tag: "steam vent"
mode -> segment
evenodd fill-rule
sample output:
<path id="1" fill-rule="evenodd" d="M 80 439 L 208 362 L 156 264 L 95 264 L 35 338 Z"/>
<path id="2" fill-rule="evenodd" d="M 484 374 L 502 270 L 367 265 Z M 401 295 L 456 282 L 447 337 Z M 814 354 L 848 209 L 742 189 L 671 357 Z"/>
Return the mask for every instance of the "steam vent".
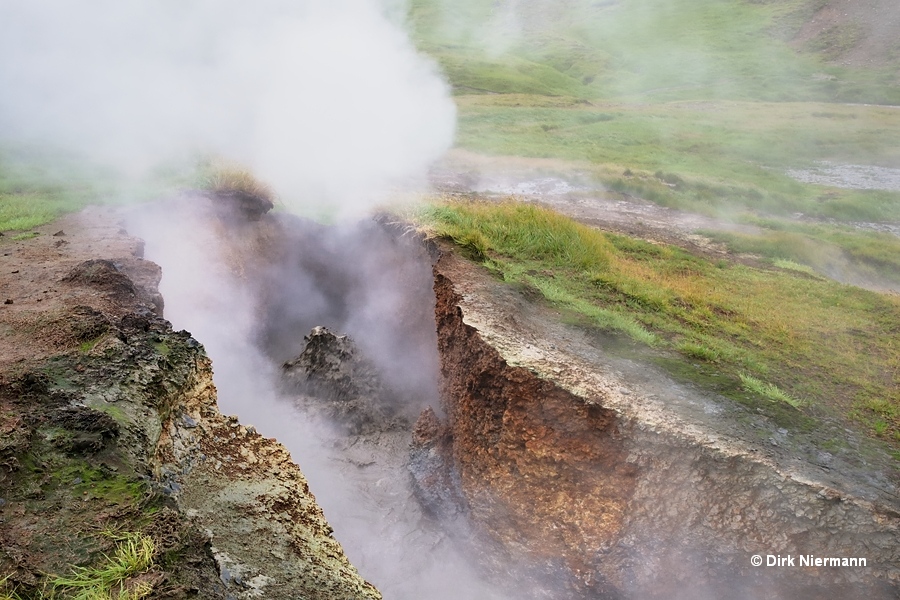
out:
<path id="1" fill-rule="evenodd" d="M 466 594 L 495 598 L 635 598 L 726 597 L 816 598 L 835 593 L 890 599 L 898 590 L 899 515 L 893 485 L 870 472 L 803 454 L 803 448 L 756 441 L 785 439 L 776 425 L 608 349 L 609 340 L 565 323 L 526 290 L 509 286 L 466 258 L 448 241 L 424 239 L 388 217 L 342 230 L 275 213 L 242 217 L 219 200 L 189 195 L 131 213 L 125 222 L 146 223 L 162 214 L 166 225 L 141 241 L 124 233 L 113 212 L 92 211 L 61 220 L 67 244 L 48 234 L 31 241 L 28 260 L 53 282 L 40 305 L 14 304 L 16 321 L 39 333 L 33 354 L 4 376 L 4 532 L 2 565 L 22 587 L 96 552 L 114 552 L 117 539 L 92 536 L 89 522 L 136 532 L 183 559 L 153 563 L 153 589 L 212 598 L 381 598 L 381 594 L 438 597 L 454 577 L 466 582 Z M 370 298 L 360 285 L 403 290 L 400 311 L 379 314 L 379 321 L 354 320 Z M 768 560 L 772 559 L 865 558 L 865 570 L 818 565 L 779 570 L 754 567 L 754 554 Z M 195 302 L 217 317 L 196 336 L 174 329 L 160 314 L 189 315 Z M 207 275 L 163 300 L 158 290 L 161 275 L 187 281 L 185 252 L 194 252 Z M 287 280 L 325 295 L 317 310 L 297 310 L 296 291 Z M 50 554 L 41 545 L 53 529 L 70 532 L 71 545 Z M 217 323 L 226 318 L 253 325 L 223 340 Z M 364 267 L 350 259 L 364 246 L 378 260 Z M 188 244 L 168 255 L 158 250 L 161 239 Z M 351 556 L 371 583 L 350 563 L 339 539 L 348 540 Z M 356 270 L 374 267 L 381 278 L 368 281 Z M 222 402 L 241 416 L 222 416 Z M 163 270 L 142 257 L 145 252 L 159 260 Z M 208 337 L 212 363 L 200 342 Z M 434 371 L 435 380 L 410 375 Z"/>
<path id="2" fill-rule="evenodd" d="M 900 600 L 900 0 L 142 0 L 86 2 L 0 0 L 0 600 Z"/>

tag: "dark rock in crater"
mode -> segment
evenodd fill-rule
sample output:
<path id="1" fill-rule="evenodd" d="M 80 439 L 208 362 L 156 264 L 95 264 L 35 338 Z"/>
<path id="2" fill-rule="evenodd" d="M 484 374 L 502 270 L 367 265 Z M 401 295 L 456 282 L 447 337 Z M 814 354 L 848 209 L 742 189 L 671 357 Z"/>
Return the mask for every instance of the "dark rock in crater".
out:
<path id="1" fill-rule="evenodd" d="M 296 401 L 344 425 L 350 434 L 360 434 L 389 429 L 400 423 L 390 402 L 390 394 L 383 384 L 374 365 L 363 355 L 349 336 L 336 334 L 324 327 L 318 326 L 304 340 L 308 343 L 300 356 L 282 365 L 284 386 L 287 391 L 304 395 Z"/>

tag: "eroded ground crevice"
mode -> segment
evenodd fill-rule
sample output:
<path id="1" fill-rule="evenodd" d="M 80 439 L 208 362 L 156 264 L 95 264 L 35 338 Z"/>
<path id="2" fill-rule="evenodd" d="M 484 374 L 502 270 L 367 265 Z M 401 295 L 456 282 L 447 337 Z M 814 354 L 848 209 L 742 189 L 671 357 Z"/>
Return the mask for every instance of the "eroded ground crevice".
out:
<path id="1" fill-rule="evenodd" d="M 240 301 L 211 311 L 240 324 L 249 311 L 247 331 L 221 344 L 226 374 L 252 380 L 254 371 L 271 371 L 258 386 L 254 405 L 228 400 L 245 421 L 276 419 L 258 423 L 263 431 L 278 431 L 315 483 L 341 539 L 362 568 L 397 597 L 442 597 L 466 573 L 476 592 L 495 597 L 637 598 L 759 595 L 787 598 L 816 597 L 836 588 L 850 596 L 891 597 L 897 587 L 897 499 L 890 479 L 832 458 L 827 468 L 804 459 L 808 450 L 791 435 L 708 392 L 677 382 L 650 366 L 611 355 L 591 333 L 561 324 L 559 315 L 458 257 L 449 245 L 399 242 L 402 227 L 372 224 L 332 229 L 290 217 L 277 216 L 234 227 L 214 220 L 214 240 L 225 245 L 221 267 L 232 290 Z M 752 568 L 751 555 L 766 554 L 865 557 L 870 563 L 864 570 L 811 569 L 779 572 Z M 429 352 L 436 350 L 442 380 L 439 405 L 429 396 Z M 433 262 L 433 296 L 424 292 L 423 261 Z M 240 346 L 245 366 L 226 351 Z M 345 333 L 360 343 L 356 349 L 345 345 Z M 414 486 L 397 475 L 410 469 Z M 375 371 L 382 383 L 373 386 L 367 374 Z M 373 414 L 369 400 L 386 401 Z M 406 426 L 425 408 L 413 431 Z"/>
<path id="2" fill-rule="evenodd" d="M 24 585 L 36 586 L 40 573 L 88 562 L 107 549 L 86 523 L 126 523 L 168 540 L 159 593 L 244 598 L 340 598 L 379 597 L 342 554 L 340 539 L 365 575 L 396 598 L 447 597 L 633 598 L 755 596 L 801 598 L 839 591 L 848 597 L 897 595 L 899 503 L 890 479 L 847 468 L 836 456 L 827 468 L 808 462 L 790 444 L 763 446 L 722 399 L 606 352 L 602 339 L 558 321 L 560 316 L 456 255 L 451 246 L 403 236 L 403 226 L 372 223 L 337 231 L 290 217 L 265 215 L 249 222 L 212 211 L 178 219 L 163 209 L 169 228 L 146 245 L 152 258 L 161 243 L 174 252 L 162 265 L 179 285 L 166 300 L 167 311 L 197 320 L 197 337 L 208 341 L 222 393 L 218 400 L 209 358 L 191 334 L 174 331 L 159 315 L 163 303 L 153 294 L 160 270 L 140 257 L 140 243 L 101 251 L 70 234 L 64 247 L 39 237 L 19 244 L 23 266 L 39 257 L 39 242 L 55 254 L 40 272 L 48 293 L 8 285 L 4 324 L 32 341 L 28 353 L 14 342 L 4 354 L 2 470 L 3 564 Z M 749 566 L 751 554 L 866 557 L 866 569 L 759 570 Z M 79 550 L 56 556 L 28 532 L 39 511 L 53 508 L 62 516 L 50 526 L 75 532 L 59 547 Z M 322 499 L 333 525 L 327 523 L 310 489 Z M 122 239 L 118 228 L 102 235 Z"/>

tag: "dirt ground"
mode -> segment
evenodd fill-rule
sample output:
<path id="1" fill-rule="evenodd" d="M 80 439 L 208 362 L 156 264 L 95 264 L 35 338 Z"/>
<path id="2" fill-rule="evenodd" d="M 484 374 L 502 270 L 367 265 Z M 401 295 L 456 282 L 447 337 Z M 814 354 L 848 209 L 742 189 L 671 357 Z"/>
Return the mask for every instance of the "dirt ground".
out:
<path id="1" fill-rule="evenodd" d="M 115 219 L 110 219 L 110 209 L 92 208 L 85 212 L 67 216 L 53 223 L 34 229 L 35 235 L 22 238 L 9 232 L 0 237 L 0 329 L 4 341 L 0 348 L 0 376 L 24 370 L 30 364 L 71 348 L 79 343 L 77 336 L 67 325 L 67 315 L 75 306 L 92 305 L 98 310 L 121 317 L 128 308 L 116 299 L 122 295 L 135 297 L 135 291 L 124 288 L 112 298 L 95 288 L 74 285 L 64 280 L 76 265 L 83 261 L 99 257 L 118 257 L 117 262 L 124 267 L 137 265 L 143 251 L 143 244 L 140 240 L 123 235 L 124 231 Z M 159 271 L 146 262 L 141 273 L 145 280 L 155 286 L 161 276 Z"/>
<path id="2" fill-rule="evenodd" d="M 119 377 L 134 370 L 144 359 L 155 360 L 146 350 L 149 339 L 160 340 L 165 331 L 153 331 L 149 324 L 161 307 L 161 300 L 154 290 L 160 274 L 157 266 L 141 260 L 142 242 L 127 235 L 107 210 L 93 209 L 33 230 L 36 235 L 0 237 L 0 422 L 0 576 L 8 578 L 4 584 L 25 599 L 39 593 L 48 573 L 67 576 L 73 566 L 92 564 L 114 550 L 118 532 L 141 533 L 153 539 L 159 557 L 171 552 L 182 557 L 187 570 L 161 566 L 140 578 L 157 589 L 155 597 L 184 598 L 194 589 L 217 585 L 215 566 L 204 550 L 205 540 L 186 526 L 183 518 L 147 486 L 146 432 L 123 425 L 136 404 L 109 394 Z M 131 360 L 110 360 L 107 352 L 119 346 Z M 108 404 L 106 411 L 95 408 L 98 404 Z"/>
<path id="3" fill-rule="evenodd" d="M 835 63 L 848 66 L 877 67 L 895 64 L 900 53 L 900 8 L 895 0 L 829 0 L 804 24 L 792 42 L 796 47 L 801 48 L 812 46 L 821 51 Z"/>

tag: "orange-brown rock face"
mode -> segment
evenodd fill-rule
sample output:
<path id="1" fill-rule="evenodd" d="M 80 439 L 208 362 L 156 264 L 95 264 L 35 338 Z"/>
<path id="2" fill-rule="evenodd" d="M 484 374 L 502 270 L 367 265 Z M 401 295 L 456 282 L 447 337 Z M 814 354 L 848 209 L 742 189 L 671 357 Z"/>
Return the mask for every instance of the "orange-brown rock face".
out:
<path id="1" fill-rule="evenodd" d="M 523 368 L 508 366 L 494 349 L 481 340 L 474 329 L 463 322 L 457 296 L 448 279 L 439 273 L 436 278 L 438 327 L 444 389 L 449 426 L 453 433 L 453 457 L 473 520 L 483 524 L 492 537 L 521 545 L 533 560 L 554 564 L 563 556 L 565 567 L 577 574 L 595 572 L 591 557 L 617 540 L 622 526 L 625 508 L 634 490 L 634 468 L 627 464 L 618 436 L 616 415 L 611 411 L 589 403 Z"/>
<path id="2" fill-rule="evenodd" d="M 833 593 L 846 597 L 893 598 L 900 587 L 900 513 L 893 484 L 870 473 L 858 473 L 833 456 L 827 468 L 800 458 L 801 445 L 788 447 L 790 432 L 774 429 L 762 419 L 692 387 L 684 387 L 647 366 L 614 357 L 581 331 L 561 325 L 549 309 L 538 307 L 449 250 L 438 257 L 435 264 L 436 319 L 441 366 L 443 418 L 426 410 L 415 427 L 410 465 L 422 502 L 439 515 L 467 522 L 479 543 L 480 561 L 489 570 L 534 577 L 542 598 L 666 598 L 733 597 L 814 598 Z M 756 554 L 791 556 L 867 557 L 865 569 L 758 568 L 750 561 Z"/>

